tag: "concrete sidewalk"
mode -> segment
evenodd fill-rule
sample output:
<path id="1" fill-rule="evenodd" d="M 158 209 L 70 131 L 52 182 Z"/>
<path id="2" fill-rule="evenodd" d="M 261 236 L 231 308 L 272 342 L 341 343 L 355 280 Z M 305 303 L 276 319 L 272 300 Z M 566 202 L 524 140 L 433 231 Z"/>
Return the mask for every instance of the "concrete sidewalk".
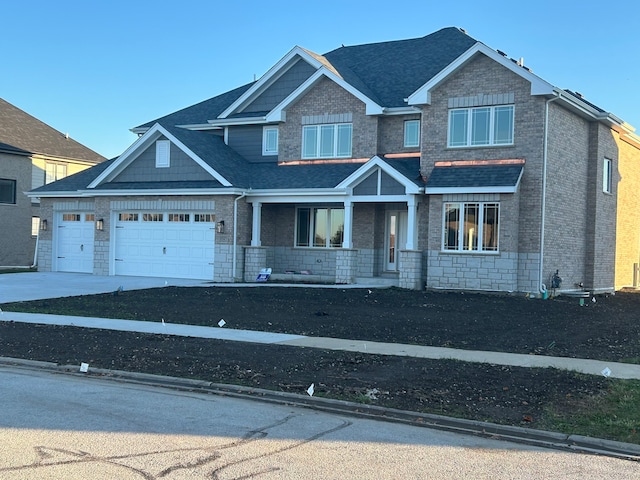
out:
<path id="1" fill-rule="evenodd" d="M 448 348 L 330 338 L 253 331 L 214 326 L 208 327 L 169 323 L 110 319 L 10 312 L 0 312 L 0 321 L 9 321 L 103 329 L 183 336 L 267 344 L 272 344 L 386 355 L 402 356 L 432 359 L 453 359 L 461 361 L 523 367 L 550 368 L 573 371 L 593 375 L 604 375 L 605 370 L 611 378 L 630 379 L 640 379 L 640 365 L 595 360 L 483 351 L 464 350 Z"/>

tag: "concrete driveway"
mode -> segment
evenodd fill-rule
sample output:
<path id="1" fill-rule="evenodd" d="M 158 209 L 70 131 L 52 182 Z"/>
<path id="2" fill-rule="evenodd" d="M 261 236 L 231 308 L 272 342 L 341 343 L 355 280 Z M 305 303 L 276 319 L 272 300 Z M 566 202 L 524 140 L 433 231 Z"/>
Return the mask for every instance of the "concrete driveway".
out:
<path id="1" fill-rule="evenodd" d="M 123 290 L 132 290 L 154 288 L 169 286 L 196 286 L 211 285 L 211 282 L 203 280 L 176 279 L 166 278 L 117 276 L 98 276 L 90 274 L 53 272 L 25 272 L 23 273 L 0 274 L 0 304 L 11 302 L 84 295 L 113 292 L 122 287 Z"/>

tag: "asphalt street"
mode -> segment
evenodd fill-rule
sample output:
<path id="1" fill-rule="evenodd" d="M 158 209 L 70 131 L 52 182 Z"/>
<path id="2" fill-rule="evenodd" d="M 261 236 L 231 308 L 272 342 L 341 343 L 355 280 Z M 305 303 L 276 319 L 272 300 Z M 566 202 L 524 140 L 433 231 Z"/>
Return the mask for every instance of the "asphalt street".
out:
<path id="1" fill-rule="evenodd" d="M 537 448 L 495 440 L 373 420 L 349 417 L 302 408 L 128 383 L 106 378 L 53 373 L 35 369 L 1 366 L 0 371 L 0 446 L 0 478 L 9 480 L 38 478 L 63 479 L 180 479 L 185 478 L 250 479 L 288 479 L 311 478 L 336 479 L 426 479 L 495 478 L 528 479 L 532 478 L 599 479 L 640 478 L 640 466 L 633 461 Z"/>

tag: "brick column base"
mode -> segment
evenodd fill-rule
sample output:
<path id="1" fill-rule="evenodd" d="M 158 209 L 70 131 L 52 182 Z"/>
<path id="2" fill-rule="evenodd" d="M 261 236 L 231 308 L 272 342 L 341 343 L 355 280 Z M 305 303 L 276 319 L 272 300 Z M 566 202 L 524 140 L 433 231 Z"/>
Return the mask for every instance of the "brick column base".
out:
<path id="1" fill-rule="evenodd" d="M 357 268 L 358 250 L 354 249 L 341 249 L 336 251 L 335 284 L 351 284 L 355 283 Z"/>
<path id="2" fill-rule="evenodd" d="M 244 267 L 244 282 L 255 282 L 260 270 L 266 267 L 267 259 L 267 247 L 246 246 L 244 249 L 245 256 Z"/>
<path id="3" fill-rule="evenodd" d="M 422 251 L 412 250 L 401 250 L 399 253 L 399 287 L 402 288 L 416 290 L 423 290 L 422 273 Z"/>

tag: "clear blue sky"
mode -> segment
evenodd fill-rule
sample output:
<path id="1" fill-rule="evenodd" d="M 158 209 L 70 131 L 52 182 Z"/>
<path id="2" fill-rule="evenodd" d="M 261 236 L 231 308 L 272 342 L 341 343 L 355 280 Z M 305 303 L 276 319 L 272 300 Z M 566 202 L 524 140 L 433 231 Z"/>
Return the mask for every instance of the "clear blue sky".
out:
<path id="1" fill-rule="evenodd" d="M 590 101 L 640 129 L 640 1 L 612 2 L 547 1 L 521 2 L 515 0 L 435 2 L 428 0 L 361 1 L 325 0 L 320 3 L 282 0 L 260 1 L 156 1 L 26 0 L 5 2 L 0 10 L 2 21 L 0 48 L 0 97 L 105 156 L 112 157 L 121 154 L 136 138 L 128 129 L 249 82 L 259 77 L 296 45 L 323 54 L 340 46 L 421 37 L 447 26 L 463 27 L 472 37 L 515 58 L 524 57 L 525 63 L 533 72 L 555 86 L 579 91 Z"/>

